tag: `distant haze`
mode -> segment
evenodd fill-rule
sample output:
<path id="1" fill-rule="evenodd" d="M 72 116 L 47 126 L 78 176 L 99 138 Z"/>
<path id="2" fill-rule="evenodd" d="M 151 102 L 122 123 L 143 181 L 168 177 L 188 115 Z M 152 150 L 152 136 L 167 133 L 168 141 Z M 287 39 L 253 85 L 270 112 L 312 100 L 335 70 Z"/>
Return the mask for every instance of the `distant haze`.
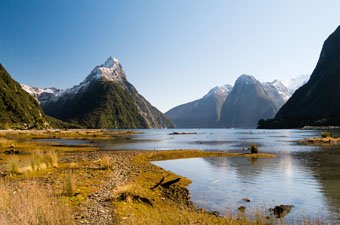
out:
<path id="1" fill-rule="evenodd" d="M 70 0 L 50 1 L 36 0 L 26 1 L 0 1 L 0 26 L 2 31 L 0 37 L 0 62 L 18 82 L 37 87 L 53 87 L 65 89 L 80 83 L 90 73 L 94 66 L 99 65 L 110 56 L 118 58 L 125 70 L 128 81 L 132 83 L 142 95 L 163 112 L 175 106 L 200 98 L 215 86 L 227 84 L 233 85 L 238 76 L 249 73 L 261 81 L 286 80 L 304 74 L 311 74 L 317 62 L 323 42 L 336 28 L 340 21 L 340 1 L 334 0 L 316 1 L 312 0 L 292 1 L 294 0 L 280 1 L 263 0 L 255 1 L 227 1 L 223 0 L 207 1 L 200 0 L 146 1 L 112 1 Z"/>

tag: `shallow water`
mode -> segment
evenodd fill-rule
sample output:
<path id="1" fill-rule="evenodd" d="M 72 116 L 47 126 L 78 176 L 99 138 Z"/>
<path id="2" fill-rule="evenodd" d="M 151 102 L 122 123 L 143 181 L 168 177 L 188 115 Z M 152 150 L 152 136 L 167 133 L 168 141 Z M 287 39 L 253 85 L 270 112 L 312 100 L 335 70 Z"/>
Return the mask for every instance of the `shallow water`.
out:
<path id="1" fill-rule="evenodd" d="M 218 150 L 234 152 L 244 152 L 250 144 L 255 143 L 260 147 L 260 151 L 274 153 L 279 156 L 272 159 L 256 159 L 252 160 L 240 157 L 234 157 L 185 159 L 154 162 L 155 164 L 192 180 L 192 184 L 188 187 L 192 196 L 192 200 L 197 206 L 218 212 L 224 215 L 235 214 L 240 205 L 246 206 L 246 212 L 252 214 L 255 210 L 260 209 L 267 212 L 269 208 L 282 204 L 296 206 L 286 217 L 287 220 L 291 219 L 295 220 L 302 216 L 309 218 L 320 217 L 334 223 L 340 223 L 340 148 L 323 148 L 310 146 L 298 145 L 295 141 L 320 135 L 320 131 L 286 130 L 221 129 L 175 129 L 173 130 L 136 130 L 142 133 L 133 135 L 125 140 L 100 140 L 93 143 L 107 150 L 129 149 L 142 150 L 192 149 L 211 150 Z M 178 135 L 168 135 L 173 131 L 182 132 L 195 132 L 198 134 Z M 242 201 L 243 198 L 250 198 L 251 202 L 247 203 Z M 73 144 L 81 144 L 77 139 Z M 72 140 L 68 140 L 67 144 L 72 144 Z"/>
<path id="2" fill-rule="evenodd" d="M 311 151 L 310 147 L 306 148 L 305 146 L 298 146 L 292 141 L 300 140 L 309 137 L 313 137 L 319 135 L 319 131 L 284 130 L 266 130 L 244 129 L 185 129 L 161 130 L 155 129 L 153 130 L 136 130 L 142 133 L 130 136 L 129 140 L 123 142 L 114 140 L 106 140 L 96 141 L 96 143 L 108 150 L 126 149 L 143 150 L 149 150 L 190 149 L 213 150 L 218 150 L 239 152 L 247 148 L 250 144 L 255 143 L 264 151 L 269 152 L 282 153 L 296 151 Z M 177 135 L 168 135 L 174 131 L 183 132 L 194 132 L 197 134 Z"/>
<path id="3" fill-rule="evenodd" d="M 173 160 L 153 162 L 157 165 L 181 175 L 189 178 L 193 181 L 189 188 L 193 201 L 196 205 L 225 215 L 236 214 L 239 206 L 246 206 L 246 212 L 252 214 L 259 209 L 267 213 L 269 208 L 282 204 L 295 206 L 285 219 L 294 221 L 304 216 L 311 218 L 320 217 L 333 223 L 340 222 L 340 148 L 325 148 L 297 145 L 294 141 L 308 137 L 320 135 L 318 131 L 283 130 L 229 130 L 224 133 L 219 130 L 217 136 L 200 135 L 202 137 L 181 137 L 180 140 L 187 138 L 186 147 L 189 142 L 194 146 L 203 146 L 199 149 L 211 150 L 213 149 L 239 151 L 253 143 L 259 144 L 261 151 L 278 153 L 278 157 L 271 159 L 249 159 L 241 157 L 203 158 Z M 251 202 L 244 202 L 242 198 L 250 198 Z M 197 145 L 200 140 L 202 144 Z"/>

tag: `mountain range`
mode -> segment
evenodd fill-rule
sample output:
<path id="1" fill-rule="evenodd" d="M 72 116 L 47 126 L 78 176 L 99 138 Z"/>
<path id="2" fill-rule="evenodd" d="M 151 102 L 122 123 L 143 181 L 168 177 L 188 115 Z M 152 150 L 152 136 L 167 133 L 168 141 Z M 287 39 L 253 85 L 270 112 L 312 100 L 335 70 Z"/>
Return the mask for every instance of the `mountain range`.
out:
<path id="1" fill-rule="evenodd" d="M 308 79 L 309 75 L 302 75 L 292 79 L 284 81 L 275 80 L 272 82 L 261 82 L 255 79 L 255 77 L 248 75 L 241 75 L 236 81 L 233 88 L 231 85 L 225 85 L 213 88 L 203 98 L 170 109 L 165 115 L 173 121 L 178 128 L 206 128 L 233 127 L 252 128 L 256 127 L 258 120 L 273 118 L 276 113 L 279 109 L 290 97 L 296 88 L 304 84 Z"/>
<path id="2" fill-rule="evenodd" d="M 57 95 L 63 91 L 62 89 L 54 88 L 56 87 L 46 88 L 30 87 L 30 86 L 23 84 L 21 84 L 22 89 L 23 89 L 31 95 L 40 103 L 44 103 L 49 101 L 49 100 Z"/>
<path id="3" fill-rule="evenodd" d="M 0 80 L 2 89 L 0 91 L 0 129 L 15 128 L 19 129 L 38 128 L 45 128 L 61 124 L 65 125 L 57 119 L 79 125 L 86 128 L 160 128 L 173 127 L 173 123 L 179 128 L 226 128 L 230 127 L 253 128 L 258 124 L 258 128 L 298 128 L 308 125 L 314 126 L 335 125 L 340 125 L 340 104 L 338 104 L 340 97 L 340 25 L 327 39 L 324 44 L 317 64 L 311 76 L 304 75 L 285 81 L 261 82 L 251 75 L 241 75 L 236 81 L 233 87 L 229 85 L 224 85 L 213 88 L 200 99 L 176 107 L 163 114 L 138 93 L 135 87 L 128 82 L 122 66 L 117 59 L 108 58 L 105 63 L 95 67 L 82 83 L 65 90 L 54 88 L 35 88 L 25 85 L 21 85 L 12 79 L 4 67 L 0 66 Z"/>
<path id="4" fill-rule="evenodd" d="M 340 106 L 339 102 L 340 98 L 340 25 L 326 40 L 323 45 L 318 62 L 308 82 L 296 91 L 293 95 L 281 109 L 279 110 L 274 119 L 259 121 L 259 128 L 300 128 L 307 125 L 312 126 L 331 126 L 340 125 Z"/>

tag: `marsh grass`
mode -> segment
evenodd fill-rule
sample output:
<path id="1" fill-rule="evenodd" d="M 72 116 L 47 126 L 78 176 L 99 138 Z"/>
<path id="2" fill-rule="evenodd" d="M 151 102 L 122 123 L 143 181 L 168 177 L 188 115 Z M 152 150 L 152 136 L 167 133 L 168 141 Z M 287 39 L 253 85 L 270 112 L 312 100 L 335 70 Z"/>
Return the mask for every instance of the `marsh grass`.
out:
<path id="1" fill-rule="evenodd" d="M 75 193 L 76 187 L 75 180 L 72 173 L 71 172 L 67 174 L 65 178 L 64 188 L 64 192 L 63 190 L 65 196 L 72 197 Z"/>
<path id="2" fill-rule="evenodd" d="M 39 155 L 35 153 L 36 154 L 32 154 L 30 157 L 30 166 L 32 170 L 32 171 L 36 171 L 39 170 L 41 161 L 40 158 L 40 156 Z"/>
<path id="3" fill-rule="evenodd" d="M 48 167 L 58 167 L 58 156 L 57 152 L 52 150 L 48 152 L 43 155 L 42 160 L 47 166 Z"/>
<path id="4" fill-rule="evenodd" d="M 51 150 L 47 151 L 42 151 L 38 149 L 34 151 L 31 151 L 31 154 L 29 159 L 29 163 L 32 171 L 36 171 L 52 167 L 58 167 L 58 153 L 57 155 L 56 151 Z"/>
<path id="5" fill-rule="evenodd" d="M 40 224 L 49 225 L 56 225 L 75 224 L 70 209 L 56 198 L 48 194 L 45 188 L 35 183 L 25 183 L 15 188 L 11 186 L 0 182 L 0 224 L 13 225 L 36 225 Z"/>

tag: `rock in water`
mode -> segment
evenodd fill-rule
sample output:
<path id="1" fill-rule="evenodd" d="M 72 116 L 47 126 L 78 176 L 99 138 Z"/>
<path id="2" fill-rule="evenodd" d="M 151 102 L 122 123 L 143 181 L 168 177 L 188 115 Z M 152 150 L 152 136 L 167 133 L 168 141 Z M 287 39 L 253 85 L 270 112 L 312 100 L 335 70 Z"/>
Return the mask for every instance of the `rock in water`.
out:
<path id="1" fill-rule="evenodd" d="M 294 207 L 293 205 L 281 205 L 277 206 L 273 207 L 275 208 L 270 208 L 269 211 L 273 212 L 273 213 L 277 218 L 281 218 L 288 214 Z"/>

